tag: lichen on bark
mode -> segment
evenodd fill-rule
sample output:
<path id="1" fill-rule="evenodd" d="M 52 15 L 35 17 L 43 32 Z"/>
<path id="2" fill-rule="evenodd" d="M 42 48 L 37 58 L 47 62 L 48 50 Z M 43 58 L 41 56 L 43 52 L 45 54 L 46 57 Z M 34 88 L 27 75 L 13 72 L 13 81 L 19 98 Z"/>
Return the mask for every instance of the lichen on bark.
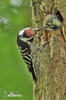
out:
<path id="1" fill-rule="evenodd" d="M 40 31 L 39 33 L 38 31 L 33 42 L 31 46 L 32 54 L 32 60 L 35 73 L 37 78 L 37 81 L 38 82 L 34 83 L 33 94 L 34 92 L 34 100 L 66 100 L 66 55 L 63 48 L 62 49 L 63 45 L 60 40 L 60 36 L 59 36 L 58 32 L 54 31 L 55 32 L 51 32 L 51 36 L 49 46 L 47 46 L 41 47 L 42 35 L 43 31 Z M 44 7 L 48 10 L 51 5 L 52 2 L 54 2 L 54 0 L 32 0 L 32 15 L 33 27 L 39 27 L 43 25 L 44 21 L 43 22 L 44 16 L 45 14 L 41 8 L 41 5 L 46 6 Z M 62 12 L 65 11 L 65 8 L 63 7 L 62 11 L 60 6 L 65 5 L 63 0 L 57 0 L 58 9 L 61 10 L 62 16 L 63 14 L 65 19 L 66 17 L 65 12 Z M 58 34 L 55 34 L 56 33 Z"/>

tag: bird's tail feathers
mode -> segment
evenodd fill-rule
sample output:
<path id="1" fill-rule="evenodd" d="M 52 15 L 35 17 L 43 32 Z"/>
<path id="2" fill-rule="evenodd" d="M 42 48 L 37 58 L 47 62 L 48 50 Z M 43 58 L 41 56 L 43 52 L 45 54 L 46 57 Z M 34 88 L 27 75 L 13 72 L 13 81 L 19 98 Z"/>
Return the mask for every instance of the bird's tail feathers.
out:
<path id="1" fill-rule="evenodd" d="M 33 68 L 30 64 L 28 67 L 29 70 L 32 74 L 33 79 L 35 82 L 36 84 L 37 79 Z"/>

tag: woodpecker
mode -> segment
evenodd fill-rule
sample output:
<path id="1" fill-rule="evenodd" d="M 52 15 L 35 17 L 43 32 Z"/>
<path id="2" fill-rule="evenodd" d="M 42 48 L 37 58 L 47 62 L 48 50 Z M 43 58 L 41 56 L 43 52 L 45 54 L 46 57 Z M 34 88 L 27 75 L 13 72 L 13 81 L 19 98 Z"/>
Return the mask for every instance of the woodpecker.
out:
<path id="1" fill-rule="evenodd" d="M 63 30 L 63 18 L 59 10 L 54 14 L 48 14 L 45 19 L 44 22 L 44 30 L 45 28 L 44 36 L 46 36 L 45 39 L 47 42 L 48 38 L 48 32 L 50 32 L 54 30 L 59 30 L 61 41 L 61 42 L 65 42 L 65 40 Z"/>
<path id="2" fill-rule="evenodd" d="M 44 26 L 46 30 L 50 31 L 60 29 L 62 29 L 63 22 L 63 18 L 59 11 L 57 11 L 56 14 L 48 14 L 45 19 L 44 22 Z"/>
<path id="3" fill-rule="evenodd" d="M 34 34 L 31 27 L 27 28 L 26 28 L 20 31 L 17 37 L 17 43 L 19 50 L 20 51 L 22 56 L 24 60 L 27 65 L 29 72 L 33 73 L 32 74 L 33 79 L 36 83 L 37 80 L 33 67 L 31 55 L 31 50 L 30 45 L 32 41 L 33 43 L 34 35 Z"/>
<path id="4" fill-rule="evenodd" d="M 43 29 L 44 29 L 43 35 L 44 39 L 44 42 L 48 41 L 48 32 L 54 31 L 55 30 L 59 30 L 61 41 L 61 42 L 65 43 L 63 42 L 66 42 L 64 35 L 65 34 L 63 30 L 64 30 L 64 25 L 63 27 L 64 21 L 63 17 L 60 12 L 57 8 L 56 6 L 55 8 L 53 3 L 50 9 L 51 10 L 48 10 L 46 15 L 44 19 L 44 25 L 41 27 L 37 29 L 39 31 Z M 54 10 L 54 11 L 53 12 L 53 10 Z"/>
<path id="5" fill-rule="evenodd" d="M 43 29 L 46 29 L 47 31 L 58 30 L 56 29 L 61 29 L 63 25 L 63 18 L 59 11 L 55 14 L 49 14 L 45 17 L 44 21 L 44 25 L 41 27 L 35 30 L 39 31 Z"/>

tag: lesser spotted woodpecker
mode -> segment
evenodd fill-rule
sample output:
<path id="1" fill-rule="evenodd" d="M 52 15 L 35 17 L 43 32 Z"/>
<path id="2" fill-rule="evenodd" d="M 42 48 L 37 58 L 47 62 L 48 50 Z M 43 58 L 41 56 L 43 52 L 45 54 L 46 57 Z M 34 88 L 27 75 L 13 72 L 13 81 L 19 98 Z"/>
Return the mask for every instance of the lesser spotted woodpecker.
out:
<path id="1" fill-rule="evenodd" d="M 44 29 L 43 35 L 45 39 L 46 37 L 45 41 L 49 40 L 48 39 L 48 32 L 50 32 L 54 30 L 58 30 L 59 29 L 61 40 L 61 42 L 65 42 L 66 40 L 65 40 L 63 28 L 65 27 L 63 25 L 64 21 L 63 23 L 63 18 L 59 10 L 57 10 L 57 12 L 53 14 L 52 13 L 48 14 L 47 15 L 44 20 L 44 25 L 37 30 L 40 31 L 42 29 Z"/>
<path id="2" fill-rule="evenodd" d="M 28 69 L 32 74 L 33 79 L 36 83 L 37 78 L 36 80 L 36 77 L 33 67 L 31 55 L 31 51 L 30 44 L 33 40 L 34 39 L 34 35 L 31 27 L 30 28 L 26 28 L 20 31 L 17 38 L 17 44 L 22 56 L 24 60 L 27 65 Z"/>

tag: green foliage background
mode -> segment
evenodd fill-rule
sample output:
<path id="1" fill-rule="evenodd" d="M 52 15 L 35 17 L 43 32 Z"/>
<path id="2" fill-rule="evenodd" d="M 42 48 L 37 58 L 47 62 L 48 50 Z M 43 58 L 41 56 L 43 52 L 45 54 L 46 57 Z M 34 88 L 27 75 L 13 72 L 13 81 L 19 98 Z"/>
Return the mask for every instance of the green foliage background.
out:
<path id="1" fill-rule="evenodd" d="M 28 71 L 27 67 L 22 58 L 18 50 L 17 45 L 16 38 L 17 40 L 17 35 L 19 31 L 26 27 L 30 27 L 31 25 L 31 7 L 29 5 L 29 0 L 19 0 L 19 1 L 23 1 L 22 2 L 20 5 L 16 4 L 18 5 L 13 5 L 11 4 L 11 0 L 6 0 L 0 0 L 0 100 L 32 100 L 32 91 L 33 93 L 32 86 L 32 79 L 31 75 Z M 14 94 L 18 93 L 23 95 L 24 96 L 20 98 L 12 97 L 8 97 L 8 94 L 12 93 L 10 92 L 16 93 Z M 17 2 L 18 0 L 12 0 L 13 1 Z"/>

